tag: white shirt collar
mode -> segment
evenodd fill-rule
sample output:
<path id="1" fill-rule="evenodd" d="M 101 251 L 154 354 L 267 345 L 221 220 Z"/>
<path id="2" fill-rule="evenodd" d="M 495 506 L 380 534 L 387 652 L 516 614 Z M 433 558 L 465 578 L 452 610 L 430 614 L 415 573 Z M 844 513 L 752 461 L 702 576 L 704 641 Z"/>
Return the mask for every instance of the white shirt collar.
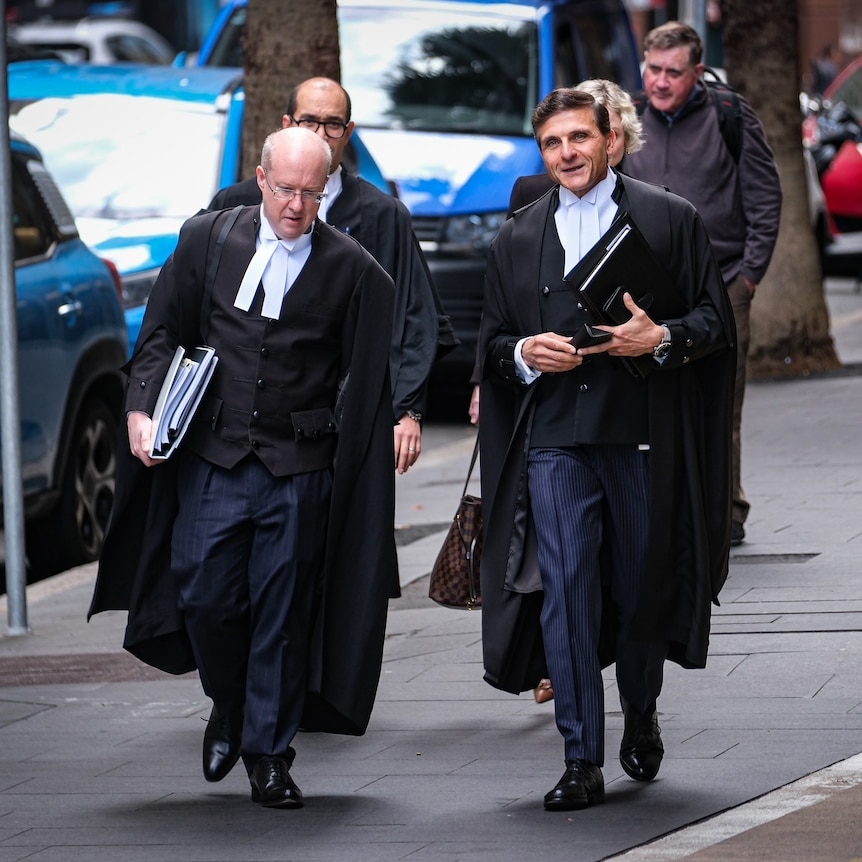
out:
<path id="1" fill-rule="evenodd" d="M 565 187 L 560 186 L 559 197 L 560 204 L 567 207 L 577 204 L 605 205 L 611 198 L 616 187 L 617 179 L 616 173 L 609 166 L 607 176 L 590 189 L 583 197 L 579 197 Z"/>
<path id="2" fill-rule="evenodd" d="M 261 224 L 257 239 L 257 248 L 265 241 L 269 241 L 278 240 L 290 252 L 297 252 L 309 247 L 311 243 L 312 231 L 310 230 L 296 239 L 280 239 L 275 233 L 270 223 L 264 213 L 263 204 L 261 204 L 260 212 Z"/>

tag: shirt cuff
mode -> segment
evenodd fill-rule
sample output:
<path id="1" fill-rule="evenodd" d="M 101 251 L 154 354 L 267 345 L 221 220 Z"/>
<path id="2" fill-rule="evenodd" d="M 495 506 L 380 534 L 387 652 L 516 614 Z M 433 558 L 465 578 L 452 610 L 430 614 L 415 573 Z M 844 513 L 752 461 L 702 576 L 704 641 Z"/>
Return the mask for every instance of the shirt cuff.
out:
<path id="1" fill-rule="evenodd" d="M 542 372 L 531 368 L 524 360 L 522 356 L 522 348 L 527 339 L 526 337 L 519 340 L 516 344 L 514 350 L 514 361 L 518 375 L 523 382 L 528 385 L 532 383 L 541 376 Z"/>

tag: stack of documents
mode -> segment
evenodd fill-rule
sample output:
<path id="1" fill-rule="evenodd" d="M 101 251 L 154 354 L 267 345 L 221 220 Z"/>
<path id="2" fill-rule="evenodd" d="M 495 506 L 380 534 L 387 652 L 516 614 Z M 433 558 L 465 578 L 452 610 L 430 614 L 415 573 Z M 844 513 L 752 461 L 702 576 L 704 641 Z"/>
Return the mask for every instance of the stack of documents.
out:
<path id="1" fill-rule="evenodd" d="M 605 325 L 621 325 L 632 317 L 623 300 L 623 293 L 628 292 L 637 304 L 656 322 L 677 318 L 687 313 L 686 305 L 673 278 L 669 275 L 627 212 L 623 212 L 598 242 L 565 278 L 583 306 L 591 312 L 596 322 Z M 624 364 L 636 375 L 644 377 L 657 366 L 650 353 L 644 356 L 622 358 Z"/>
<path id="2" fill-rule="evenodd" d="M 153 414 L 153 443 L 150 455 L 153 459 L 167 459 L 181 442 L 202 399 L 216 366 L 218 359 L 213 348 L 206 346 L 199 346 L 188 352 L 180 345 L 176 351 L 159 394 Z"/>

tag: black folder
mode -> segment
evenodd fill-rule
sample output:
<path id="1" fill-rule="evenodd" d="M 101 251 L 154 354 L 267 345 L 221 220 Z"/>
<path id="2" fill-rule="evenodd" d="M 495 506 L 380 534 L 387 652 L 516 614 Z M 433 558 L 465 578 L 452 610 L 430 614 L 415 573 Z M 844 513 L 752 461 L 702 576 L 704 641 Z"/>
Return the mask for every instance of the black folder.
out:
<path id="1" fill-rule="evenodd" d="M 632 317 L 622 299 L 623 293 L 628 292 L 639 306 L 647 312 L 652 320 L 657 321 L 683 316 L 688 311 L 673 278 L 669 275 L 627 212 L 623 212 L 599 241 L 565 277 L 580 301 L 593 315 L 597 323 L 605 325 L 620 325 Z M 624 357 L 625 364 L 642 378 L 656 366 L 651 354 L 638 357 Z"/>

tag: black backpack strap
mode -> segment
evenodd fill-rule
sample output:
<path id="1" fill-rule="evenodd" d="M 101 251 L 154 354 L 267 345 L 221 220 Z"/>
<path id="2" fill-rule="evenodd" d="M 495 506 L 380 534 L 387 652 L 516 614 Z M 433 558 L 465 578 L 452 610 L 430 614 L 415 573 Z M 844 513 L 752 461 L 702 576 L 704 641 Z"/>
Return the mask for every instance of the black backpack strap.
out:
<path id="1" fill-rule="evenodd" d="M 201 330 L 208 321 L 211 305 L 211 300 L 214 283 L 226 239 L 244 205 L 238 205 L 232 209 L 227 217 L 217 240 L 214 252 L 207 271 L 201 307 Z"/>

